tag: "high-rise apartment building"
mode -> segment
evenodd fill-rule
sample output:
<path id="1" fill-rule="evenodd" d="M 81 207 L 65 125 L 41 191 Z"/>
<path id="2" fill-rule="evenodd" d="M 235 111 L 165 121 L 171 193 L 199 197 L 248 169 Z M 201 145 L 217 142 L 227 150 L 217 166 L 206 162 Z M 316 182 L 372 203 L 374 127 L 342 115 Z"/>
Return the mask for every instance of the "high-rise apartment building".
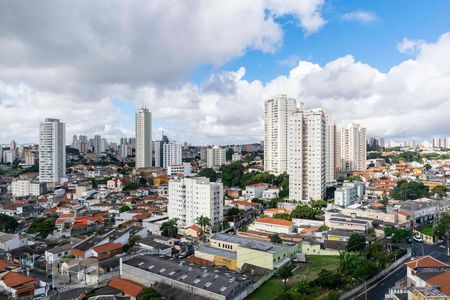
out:
<path id="1" fill-rule="evenodd" d="M 135 126 L 136 134 L 136 168 L 148 168 L 152 166 L 152 129 L 152 119 L 151 112 L 145 108 L 141 108 L 136 114 L 136 122 Z"/>
<path id="2" fill-rule="evenodd" d="M 362 127 L 358 124 L 350 124 L 340 130 L 340 139 L 339 143 L 340 151 L 340 165 L 341 171 L 356 171 L 366 169 L 367 147 L 366 129 Z"/>
<path id="3" fill-rule="evenodd" d="M 167 169 L 169 167 L 167 166 L 176 165 L 180 165 L 182 162 L 182 148 L 181 144 L 177 144 L 175 141 L 171 141 L 163 145 L 163 168 Z"/>
<path id="4" fill-rule="evenodd" d="M 226 149 L 221 147 L 217 145 L 215 145 L 212 147 L 207 149 L 206 157 L 207 167 L 210 168 L 219 167 L 224 164 L 225 164 L 226 160 Z"/>
<path id="5" fill-rule="evenodd" d="M 324 110 L 320 109 L 303 110 L 302 106 L 290 116 L 288 124 L 288 163 L 289 185 L 289 199 L 302 200 L 306 201 L 324 198 L 326 190 L 327 176 L 327 172 L 331 172 L 334 165 L 334 140 L 329 138 L 333 136 L 332 130 L 332 126 Z M 334 179 L 334 175 L 328 174 L 329 180 Z"/>
<path id="6" fill-rule="evenodd" d="M 264 137 L 264 170 L 273 174 L 280 174 L 287 171 L 288 159 L 287 141 L 288 131 L 288 122 L 289 118 L 296 109 L 297 104 L 295 99 L 289 98 L 285 95 L 280 95 L 275 97 L 265 100 L 264 109 L 265 114 Z"/>
<path id="7" fill-rule="evenodd" d="M 154 154 L 155 161 L 154 162 L 154 166 L 157 167 L 163 168 L 164 162 L 163 164 L 164 158 L 164 145 L 170 142 L 167 136 L 163 134 L 162 137 L 163 138 L 159 141 L 155 141 L 153 142 Z"/>
<path id="8" fill-rule="evenodd" d="M 223 184 L 219 182 L 210 182 L 208 178 L 202 177 L 196 177 L 194 178 L 178 178 L 169 181 L 169 195 L 168 214 L 170 219 L 177 218 L 179 228 L 186 228 L 196 223 L 199 217 L 203 216 L 209 218 L 213 228 L 218 229 L 223 219 Z"/>
<path id="9" fill-rule="evenodd" d="M 51 183 L 57 183 L 66 175 L 66 160 L 65 137 L 65 124 L 56 119 L 47 118 L 44 122 L 40 123 L 39 152 L 39 178 L 40 182 Z"/>

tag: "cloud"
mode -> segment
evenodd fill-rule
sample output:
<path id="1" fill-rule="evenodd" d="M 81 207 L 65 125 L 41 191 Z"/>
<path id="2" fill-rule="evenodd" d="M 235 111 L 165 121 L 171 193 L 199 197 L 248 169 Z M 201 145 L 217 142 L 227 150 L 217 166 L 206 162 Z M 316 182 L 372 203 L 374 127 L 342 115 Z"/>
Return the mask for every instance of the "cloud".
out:
<path id="1" fill-rule="evenodd" d="M 356 21 L 362 23 L 370 23 L 374 22 L 378 20 L 378 16 L 373 12 L 369 11 L 353 11 L 355 12 L 344 13 L 346 14 L 342 15 L 342 19 L 346 21 Z"/>
<path id="2" fill-rule="evenodd" d="M 450 50 L 450 32 L 442 35 L 436 43 L 423 44 L 415 58 L 407 60 L 393 67 L 388 72 L 383 72 L 367 64 L 357 61 L 350 55 L 340 57 L 322 66 L 306 61 L 301 61 L 286 75 L 279 76 L 267 82 L 245 80 L 245 69 L 241 68 L 234 72 L 225 72 L 214 74 L 202 84 L 185 84 L 180 88 L 159 90 L 155 87 L 148 86 L 140 90 L 138 100 L 147 102 L 155 110 L 155 114 L 163 116 L 166 120 L 188 120 L 188 126 L 172 128 L 172 132 L 177 132 L 179 139 L 196 140 L 199 144 L 216 142 L 227 143 L 258 141 L 263 137 L 263 100 L 277 94 L 287 94 L 304 102 L 306 108 L 323 107 L 340 123 L 357 122 L 368 128 L 369 134 L 391 137 L 428 137 L 433 135 L 450 136 L 450 124 L 447 120 L 450 109 L 449 93 L 450 79 L 450 63 L 446 58 Z M 157 103 L 174 103 L 170 109 Z"/>
<path id="3" fill-rule="evenodd" d="M 282 66 L 287 66 L 292 68 L 293 67 L 297 66 L 300 60 L 300 57 L 297 55 L 292 55 L 284 59 L 280 60 L 277 61 L 278 64 Z"/>
<path id="4" fill-rule="evenodd" d="M 401 53 L 408 54 L 416 54 L 420 49 L 423 44 L 425 44 L 425 41 L 419 39 L 415 40 L 413 39 L 403 38 L 403 40 L 397 44 L 397 48 Z"/>
<path id="5" fill-rule="evenodd" d="M 118 130 L 114 135 L 125 134 L 121 128 L 116 128 L 118 121 L 125 122 L 114 106 L 114 98 L 129 99 L 151 87 L 155 89 L 155 94 L 176 93 L 163 90 L 168 86 L 178 86 L 187 80 L 195 69 L 205 64 L 220 66 L 231 59 L 244 55 L 249 49 L 273 54 L 280 46 L 283 39 L 283 30 L 277 19 L 285 16 L 298 20 L 298 25 L 308 35 L 319 30 L 325 23 L 320 12 L 323 0 L 286 1 L 258 0 L 238 1 L 218 0 L 156 1 L 128 0 L 95 1 L 83 0 L 77 2 L 45 0 L 38 3 L 19 0 L 10 3 L 0 2 L 0 127 L 0 142 L 13 137 L 23 141 L 36 141 L 36 124 L 45 116 L 60 117 L 68 122 L 68 134 Z M 164 105 L 171 115 L 183 109 L 196 99 L 194 93 L 184 86 L 180 92 L 186 91 L 185 102 L 172 99 Z M 225 86 L 229 79 L 212 77 L 209 84 L 205 82 L 203 90 L 210 93 L 218 89 L 222 92 L 234 93 L 231 86 Z"/>

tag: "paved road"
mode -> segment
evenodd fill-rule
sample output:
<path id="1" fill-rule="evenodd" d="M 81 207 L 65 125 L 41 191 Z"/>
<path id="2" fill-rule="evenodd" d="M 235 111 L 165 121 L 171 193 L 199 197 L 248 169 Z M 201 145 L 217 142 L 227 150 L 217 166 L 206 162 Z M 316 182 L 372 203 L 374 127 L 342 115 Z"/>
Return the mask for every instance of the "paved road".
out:
<path id="1" fill-rule="evenodd" d="M 390 273 L 379 280 L 373 283 L 367 287 L 367 299 L 364 291 L 352 299 L 359 300 L 382 300 L 390 288 L 394 287 L 395 283 L 403 279 L 406 275 L 406 268 L 403 264 Z M 439 245 L 428 245 L 421 243 L 413 242 L 412 249 L 413 257 L 425 255 L 429 255 L 442 261 L 446 263 L 450 263 L 450 257 L 447 256 L 447 249 Z"/>

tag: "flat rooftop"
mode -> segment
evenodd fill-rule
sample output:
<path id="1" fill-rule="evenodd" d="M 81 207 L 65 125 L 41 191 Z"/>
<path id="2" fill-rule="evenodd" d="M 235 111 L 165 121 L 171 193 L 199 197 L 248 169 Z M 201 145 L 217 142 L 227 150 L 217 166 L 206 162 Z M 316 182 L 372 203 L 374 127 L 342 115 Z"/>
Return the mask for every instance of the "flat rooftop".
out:
<path id="1" fill-rule="evenodd" d="M 250 238 L 247 238 L 229 234 L 224 234 L 220 233 L 213 236 L 210 240 L 217 240 L 226 242 L 231 243 L 238 244 L 243 247 L 248 248 L 255 250 L 273 253 L 289 247 L 288 245 L 278 244 L 273 243 L 266 241 L 258 240 Z"/>
<path id="2" fill-rule="evenodd" d="M 155 274 L 202 289 L 218 294 L 223 295 L 227 298 L 233 298 L 233 296 L 238 295 L 250 285 L 253 281 L 248 276 L 240 274 L 236 272 L 226 271 L 221 269 L 196 265 L 180 259 L 169 257 L 153 255 L 138 255 L 128 260 L 124 261 L 123 264 L 138 268 L 144 271 Z"/>

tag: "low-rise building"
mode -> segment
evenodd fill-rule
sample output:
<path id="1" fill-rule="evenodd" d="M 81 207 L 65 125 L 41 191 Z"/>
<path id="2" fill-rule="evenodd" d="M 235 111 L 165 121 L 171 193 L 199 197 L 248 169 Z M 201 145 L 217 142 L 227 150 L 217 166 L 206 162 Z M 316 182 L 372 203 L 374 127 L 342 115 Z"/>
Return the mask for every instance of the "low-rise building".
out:
<path id="1" fill-rule="evenodd" d="M 262 217 L 262 218 L 255 220 L 254 223 L 249 226 L 250 230 L 267 232 L 272 233 L 282 233 L 289 234 L 294 232 L 294 223 L 291 221 L 282 219 L 278 219 L 269 217 Z"/>
<path id="2" fill-rule="evenodd" d="M 293 245 L 277 244 L 266 241 L 220 233 L 213 236 L 210 240 L 210 246 L 213 247 L 236 252 L 237 258 L 237 268 L 240 269 L 245 263 L 271 270 L 280 268 L 289 262 L 295 255 L 298 251 L 298 245 Z"/>
<path id="3" fill-rule="evenodd" d="M 245 191 L 243 192 L 244 196 L 248 199 L 258 198 L 258 199 L 263 197 L 263 192 L 269 188 L 268 184 L 264 183 L 257 183 L 255 184 L 247 185 Z"/>
<path id="4" fill-rule="evenodd" d="M 214 269 L 207 267 L 201 267 L 178 259 L 166 257 L 147 255 L 137 255 L 130 259 L 121 261 L 121 278 L 128 279 L 148 287 L 153 286 L 158 283 L 163 283 L 169 285 L 174 289 L 178 289 L 208 299 L 226 300 L 231 299 L 242 299 L 252 290 L 252 281 L 249 277 L 236 273 L 219 269 Z"/>

